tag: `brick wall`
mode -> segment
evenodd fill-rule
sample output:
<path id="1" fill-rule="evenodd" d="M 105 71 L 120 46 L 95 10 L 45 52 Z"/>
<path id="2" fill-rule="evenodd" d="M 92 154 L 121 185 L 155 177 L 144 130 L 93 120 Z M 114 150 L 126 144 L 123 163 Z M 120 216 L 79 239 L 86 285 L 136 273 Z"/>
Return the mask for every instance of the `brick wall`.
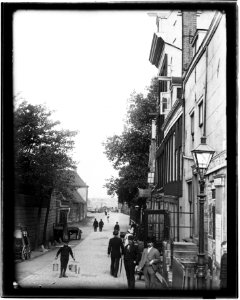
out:
<path id="1" fill-rule="evenodd" d="M 15 205 L 15 226 L 19 225 L 28 227 L 27 228 L 29 233 L 30 243 L 33 248 L 34 244 L 36 233 L 36 224 L 38 212 L 38 207 L 24 206 Z M 55 222 L 56 214 L 55 203 L 54 199 L 51 199 L 50 209 L 49 214 L 48 221 L 46 239 L 50 241 L 53 237 L 53 223 Z M 42 210 L 40 222 L 40 233 L 38 239 L 39 246 L 41 244 L 43 236 L 43 232 L 46 213 L 46 208 L 42 208 Z M 23 195 L 20 197 L 24 197 Z"/>

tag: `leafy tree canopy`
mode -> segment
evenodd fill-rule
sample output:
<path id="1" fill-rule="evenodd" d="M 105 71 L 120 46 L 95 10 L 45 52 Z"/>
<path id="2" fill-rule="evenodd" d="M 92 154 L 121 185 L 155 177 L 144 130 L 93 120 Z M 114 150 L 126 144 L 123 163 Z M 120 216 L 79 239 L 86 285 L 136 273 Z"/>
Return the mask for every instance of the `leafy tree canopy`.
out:
<path id="1" fill-rule="evenodd" d="M 15 143 L 15 168 L 16 188 L 24 191 L 25 192 L 41 190 L 41 194 L 46 190 L 51 190 L 54 188 L 63 189 L 67 184 L 71 182 L 71 178 L 66 170 L 75 168 L 75 163 L 71 157 L 71 152 L 74 146 L 74 138 L 77 133 L 76 131 L 64 130 L 57 130 L 56 127 L 60 122 L 51 120 L 52 112 L 42 105 L 34 105 L 30 104 L 25 100 L 16 107 L 14 115 Z"/>
<path id="2" fill-rule="evenodd" d="M 114 168 L 119 171 L 119 177 L 117 178 L 112 177 L 106 181 L 105 187 L 106 187 L 109 195 L 117 194 L 120 203 L 126 202 L 130 203 L 136 193 L 137 188 L 147 188 L 147 182 L 148 165 L 149 155 L 149 148 L 151 141 L 151 122 L 152 118 L 150 113 L 156 112 L 156 108 L 158 88 L 158 82 L 157 78 L 153 78 L 150 86 L 148 89 L 147 97 L 140 93 L 133 92 L 128 101 L 128 109 L 126 118 L 124 132 L 120 135 L 116 135 L 107 138 L 106 142 L 104 143 L 105 153 L 109 161 L 112 162 Z"/>

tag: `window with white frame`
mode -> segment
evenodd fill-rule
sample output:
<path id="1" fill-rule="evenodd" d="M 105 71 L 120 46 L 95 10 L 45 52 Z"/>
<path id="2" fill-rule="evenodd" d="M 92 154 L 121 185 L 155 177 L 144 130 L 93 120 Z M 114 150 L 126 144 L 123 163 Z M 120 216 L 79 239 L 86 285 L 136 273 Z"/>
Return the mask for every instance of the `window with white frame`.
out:
<path id="1" fill-rule="evenodd" d="M 190 116 L 190 121 L 191 131 L 192 141 L 194 141 L 194 112 L 192 112 Z"/>
<path id="2" fill-rule="evenodd" d="M 199 114 L 199 126 L 200 128 L 203 124 L 203 101 L 201 101 L 198 106 Z"/>

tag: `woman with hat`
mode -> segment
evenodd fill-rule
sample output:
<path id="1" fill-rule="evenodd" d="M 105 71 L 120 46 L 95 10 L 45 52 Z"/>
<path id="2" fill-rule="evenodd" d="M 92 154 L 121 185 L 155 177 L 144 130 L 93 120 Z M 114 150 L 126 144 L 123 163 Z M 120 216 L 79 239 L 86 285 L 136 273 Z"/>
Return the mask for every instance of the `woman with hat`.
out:
<path id="1" fill-rule="evenodd" d="M 160 255 L 159 251 L 155 248 L 153 246 L 153 239 L 148 237 L 147 242 L 147 248 L 144 249 L 142 255 L 139 265 L 136 269 L 139 271 L 142 269 L 144 274 L 145 284 L 146 288 L 150 289 L 158 287 L 157 286 L 157 281 L 155 273 L 158 270 L 160 261 Z"/>
<path id="2" fill-rule="evenodd" d="M 129 236 L 133 236 L 133 229 L 131 228 L 132 229 L 128 229 L 126 234 L 124 238 L 124 246 L 127 246 L 128 244 L 128 238 Z"/>

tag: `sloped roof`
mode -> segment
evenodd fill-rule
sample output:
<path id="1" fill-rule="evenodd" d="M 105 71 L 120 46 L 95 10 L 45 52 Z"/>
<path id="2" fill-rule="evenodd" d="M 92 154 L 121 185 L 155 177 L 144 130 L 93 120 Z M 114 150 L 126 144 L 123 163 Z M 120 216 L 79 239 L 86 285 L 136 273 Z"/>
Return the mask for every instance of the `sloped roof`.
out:
<path id="1" fill-rule="evenodd" d="M 72 179 L 73 179 L 72 185 L 76 187 L 80 187 L 78 188 L 84 187 L 88 187 L 88 186 L 82 179 L 76 171 L 73 171 L 69 170 L 67 171 L 69 175 L 73 177 Z"/>
<path id="2" fill-rule="evenodd" d="M 72 202 L 75 203 L 82 203 L 86 204 L 86 202 L 77 191 L 78 190 L 73 190 L 75 191 L 71 191 L 72 195 Z"/>

